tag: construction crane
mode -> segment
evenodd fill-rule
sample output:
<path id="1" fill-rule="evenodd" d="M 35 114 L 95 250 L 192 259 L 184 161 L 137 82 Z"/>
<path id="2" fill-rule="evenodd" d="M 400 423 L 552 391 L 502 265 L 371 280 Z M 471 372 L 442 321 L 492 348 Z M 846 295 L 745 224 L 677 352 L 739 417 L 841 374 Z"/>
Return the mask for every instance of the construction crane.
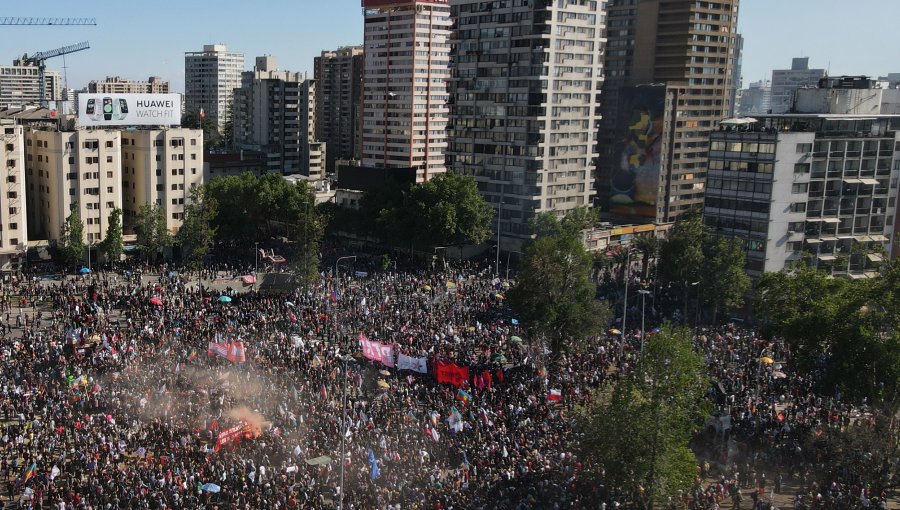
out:
<path id="1" fill-rule="evenodd" d="M 28 26 L 37 25 L 89 25 L 96 26 L 96 18 L 45 18 L 23 17 L 0 17 L 0 25 L 24 25 Z"/>
<path id="2" fill-rule="evenodd" d="M 39 71 L 39 81 L 40 79 L 39 89 L 40 105 L 44 107 L 48 105 L 46 98 L 46 94 L 45 71 L 46 67 L 45 62 L 48 59 L 88 49 L 90 44 L 86 41 L 80 43 L 46 51 L 40 52 L 30 55 L 25 55 L 18 61 L 23 65 L 33 65 L 38 67 Z"/>

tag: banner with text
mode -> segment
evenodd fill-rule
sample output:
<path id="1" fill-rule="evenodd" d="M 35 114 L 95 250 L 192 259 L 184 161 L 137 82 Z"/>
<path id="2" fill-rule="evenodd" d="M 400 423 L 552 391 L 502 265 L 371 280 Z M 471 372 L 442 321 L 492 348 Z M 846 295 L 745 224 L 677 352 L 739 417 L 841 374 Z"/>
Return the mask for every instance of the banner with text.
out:
<path id="1" fill-rule="evenodd" d="M 360 334 L 359 340 L 361 349 L 364 356 L 368 359 L 379 362 L 388 367 L 394 367 L 393 354 L 393 345 L 387 345 L 367 339 L 364 335 Z"/>
<path id="2" fill-rule="evenodd" d="M 142 94 L 138 93 L 126 94 L 80 93 L 78 97 L 78 120 L 81 127 L 112 126 L 162 125 L 168 126 L 181 124 L 181 94 Z"/>

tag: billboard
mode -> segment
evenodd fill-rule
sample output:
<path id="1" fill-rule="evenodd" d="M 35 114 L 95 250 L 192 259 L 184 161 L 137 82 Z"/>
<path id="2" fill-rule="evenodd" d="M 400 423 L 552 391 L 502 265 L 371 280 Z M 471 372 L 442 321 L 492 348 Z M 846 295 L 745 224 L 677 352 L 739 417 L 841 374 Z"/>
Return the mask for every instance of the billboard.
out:
<path id="1" fill-rule="evenodd" d="M 78 97 L 78 116 L 79 124 L 84 127 L 101 126 L 180 125 L 181 121 L 181 96 L 177 94 L 150 94 L 132 93 L 112 94 L 80 93 Z"/>
<path id="2" fill-rule="evenodd" d="M 610 186 L 609 212 L 630 217 L 655 218 L 658 192 L 665 109 L 666 86 L 641 86 L 620 89 L 618 109 L 616 120 L 616 144 Z"/>

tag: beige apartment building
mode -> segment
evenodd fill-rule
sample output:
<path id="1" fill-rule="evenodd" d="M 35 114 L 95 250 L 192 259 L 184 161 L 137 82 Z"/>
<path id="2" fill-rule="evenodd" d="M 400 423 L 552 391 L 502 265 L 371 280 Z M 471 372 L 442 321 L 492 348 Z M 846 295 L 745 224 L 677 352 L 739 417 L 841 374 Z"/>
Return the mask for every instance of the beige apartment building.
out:
<path id="1" fill-rule="evenodd" d="M 598 162 L 598 199 L 602 208 L 616 218 L 664 223 L 672 222 L 689 209 L 703 205 L 706 178 L 709 135 L 732 110 L 732 82 L 737 59 L 738 37 L 736 33 L 739 0 L 612 0 L 608 3 L 606 75 L 602 98 L 603 119 L 600 130 L 600 156 Z"/>
<path id="2" fill-rule="evenodd" d="M 27 202 L 29 229 L 32 239 L 47 239 L 54 242 L 60 238 L 62 226 L 74 207 L 78 207 L 84 227 L 84 242 L 89 245 L 97 245 L 105 236 L 110 212 L 115 208 L 122 208 L 121 136 L 118 130 L 79 130 L 66 132 L 34 129 L 30 129 L 25 135 Z"/>
<path id="3" fill-rule="evenodd" d="M 165 211 L 167 228 L 174 234 L 179 230 L 184 217 L 184 205 L 189 202 L 191 189 L 203 183 L 203 130 L 182 128 L 128 131 L 122 132 L 122 149 L 123 223 L 127 224 L 133 222 L 144 204 L 158 205 Z"/>
<path id="4" fill-rule="evenodd" d="M 362 167 L 416 168 L 419 183 L 445 171 L 445 154 L 447 143 L 449 57 L 450 9 L 447 0 L 363 0 L 365 69 L 364 73 L 362 127 Z"/>
<path id="5" fill-rule="evenodd" d="M 0 167 L 0 180 L 3 184 L 3 190 L 0 194 L 0 270 L 6 270 L 18 267 L 27 244 L 27 222 L 25 212 L 26 187 L 25 182 L 25 159 L 24 148 L 25 140 L 23 127 L 5 123 L 0 125 L 3 135 L 0 159 L 3 163 Z"/>
<path id="6" fill-rule="evenodd" d="M 334 173 L 336 160 L 360 159 L 360 137 L 364 55 L 363 46 L 349 46 L 330 51 L 323 51 L 314 61 L 316 88 L 316 137 L 327 144 L 327 172 Z"/>
<path id="7" fill-rule="evenodd" d="M 149 77 L 147 81 L 135 81 L 125 80 L 117 76 L 113 77 L 107 77 L 102 81 L 91 81 L 88 85 L 88 93 L 105 93 L 109 94 L 124 93 L 170 93 L 170 83 L 159 77 L 153 76 Z"/>
<path id="8" fill-rule="evenodd" d="M 594 162 L 597 155 L 596 126 L 599 119 L 599 96 L 603 78 L 604 12 L 601 2 L 570 0 L 526 3 L 507 0 L 492 2 L 490 10 L 477 0 L 451 0 L 451 6 L 456 23 L 453 38 L 450 119 L 451 142 L 448 151 L 448 166 L 453 172 L 474 176 L 482 194 L 498 211 L 501 245 L 513 250 L 531 236 L 530 221 L 537 213 L 549 211 L 563 213 L 579 206 L 591 206 L 594 193 Z"/>

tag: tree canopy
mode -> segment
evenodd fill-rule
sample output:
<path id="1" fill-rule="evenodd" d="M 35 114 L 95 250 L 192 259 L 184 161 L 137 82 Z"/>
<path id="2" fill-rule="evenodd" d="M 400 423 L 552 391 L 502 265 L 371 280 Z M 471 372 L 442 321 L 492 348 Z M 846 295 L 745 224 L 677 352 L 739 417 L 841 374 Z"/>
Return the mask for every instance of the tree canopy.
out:
<path id="1" fill-rule="evenodd" d="M 134 225 L 137 236 L 136 243 L 143 256 L 150 260 L 154 260 L 164 249 L 172 245 L 173 240 L 172 236 L 167 227 L 167 223 L 164 209 L 162 207 L 145 203 L 140 208 L 137 219 Z"/>
<path id="2" fill-rule="evenodd" d="M 632 501 L 664 501 L 669 496 L 675 496 L 681 491 L 688 492 L 693 486 L 697 473 L 697 460 L 688 445 L 693 432 L 706 414 L 704 392 L 709 386 L 702 357 L 693 351 L 691 335 L 689 329 L 666 326 L 656 335 L 650 337 L 636 371 L 629 377 L 616 381 L 594 397 L 589 405 L 579 411 L 580 448 L 589 476 L 603 473 L 603 480 L 608 486 L 621 488 Z"/>
<path id="3" fill-rule="evenodd" d="M 122 222 L 121 224 L 122 209 L 115 208 L 109 213 L 106 235 L 100 246 L 105 255 L 107 262 L 113 264 L 119 262 L 124 249 L 124 244 L 122 232 Z"/>
<path id="4" fill-rule="evenodd" d="M 193 269 L 199 269 L 215 238 L 216 230 L 211 224 L 218 211 L 218 205 L 215 199 L 209 196 L 203 186 L 192 189 L 189 203 L 185 205 L 183 222 L 177 233 L 176 238 L 181 248 L 183 263 Z"/>
<path id="5" fill-rule="evenodd" d="M 609 306 L 596 299 L 596 287 L 590 279 L 594 261 L 583 245 L 579 234 L 561 223 L 545 231 L 555 233 L 538 237 L 526 247 L 518 278 L 507 294 L 509 305 L 526 323 L 547 340 L 552 353 L 557 357 L 570 348 L 583 342 L 604 329 L 610 318 Z M 552 225 L 556 220 L 539 216 L 538 222 L 543 226 Z"/>
<path id="6" fill-rule="evenodd" d="M 58 246 L 65 264 L 70 267 L 77 265 L 81 262 L 85 251 L 85 245 L 83 239 L 84 226 L 81 219 L 80 213 L 80 209 L 77 203 L 73 203 L 69 214 L 62 226 Z"/>

